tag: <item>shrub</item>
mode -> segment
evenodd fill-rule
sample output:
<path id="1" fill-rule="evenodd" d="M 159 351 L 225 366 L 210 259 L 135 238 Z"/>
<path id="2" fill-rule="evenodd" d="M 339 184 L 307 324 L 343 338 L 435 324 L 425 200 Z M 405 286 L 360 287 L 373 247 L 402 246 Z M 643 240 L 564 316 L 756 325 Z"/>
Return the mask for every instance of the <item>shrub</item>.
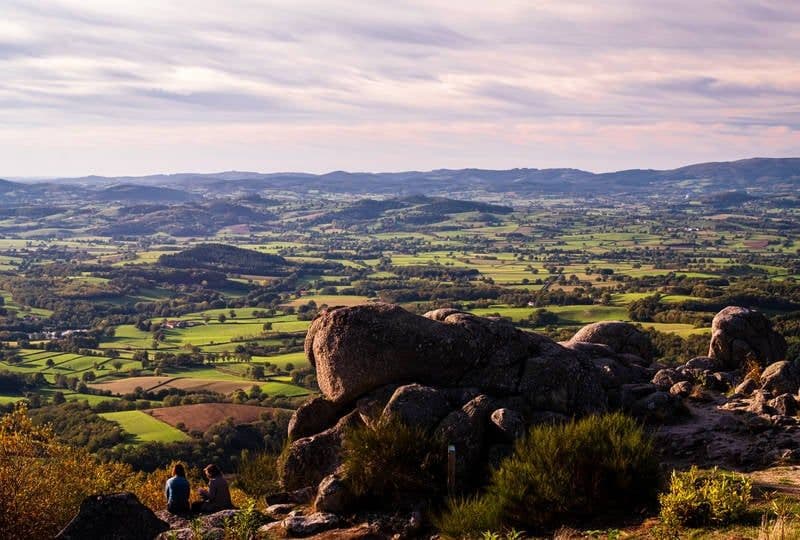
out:
<path id="1" fill-rule="evenodd" d="M 500 530 L 505 526 L 514 525 L 541 531 L 572 521 L 579 521 L 600 513 L 628 513 L 636 507 L 654 500 L 658 482 L 658 473 L 651 440 L 635 420 L 618 413 L 609 415 L 593 416 L 559 426 L 535 426 L 524 439 L 516 444 L 513 454 L 494 471 L 486 492 L 477 498 L 451 502 L 437 523 L 442 532 L 453 537 L 476 534 L 483 530 Z"/>
<path id="2" fill-rule="evenodd" d="M 434 525 L 449 538 L 460 538 L 469 533 L 476 537 L 480 531 L 495 530 L 500 527 L 502 520 L 502 509 L 496 498 L 488 495 L 463 498 L 452 498 L 447 501 L 446 508 L 442 515 L 433 518 Z"/>
<path id="3" fill-rule="evenodd" d="M 238 465 L 234 485 L 252 497 L 260 497 L 275 492 L 279 486 L 277 463 L 278 456 L 272 453 L 266 452 L 258 453 L 254 455 L 244 450 Z"/>
<path id="4" fill-rule="evenodd" d="M 84 449 L 72 448 L 57 441 L 53 430 L 48 426 L 36 426 L 31 422 L 24 405 L 19 405 L 10 413 L 0 418 L 0 483 L 3 487 L 3 494 L 0 498 L 0 530 L 6 538 L 52 538 L 67 524 L 77 511 L 84 498 L 91 494 L 124 490 L 133 474 L 129 466 L 112 463 L 103 465 Z"/>
<path id="5" fill-rule="evenodd" d="M 344 480 L 349 489 L 357 496 L 371 495 L 390 497 L 409 492 L 433 492 L 442 491 L 445 486 L 445 444 L 422 429 L 408 426 L 396 421 L 378 423 L 373 429 L 365 426 L 352 429 L 346 433 L 343 445 L 344 453 L 343 465 L 344 469 Z"/>
<path id="6" fill-rule="evenodd" d="M 663 524 L 668 528 L 674 530 L 680 527 L 700 527 L 710 525 L 718 526 L 733 523 L 740 519 L 746 511 L 751 497 L 751 482 L 745 476 L 720 470 L 716 468 L 706 471 L 701 471 L 694 466 L 686 472 L 672 471 L 669 491 L 659 497 L 661 508 L 660 516 Z"/>
<path id="7" fill-rule="evenodd" d="M 224 540 L 249 540 L 255 537 L 256 532 L 261 523 L 261 518 L 255 508 L 255 502 L 250 498 L 239 512 L 232 517 L 226 518 L 224 522 L 223 535 Z"/>

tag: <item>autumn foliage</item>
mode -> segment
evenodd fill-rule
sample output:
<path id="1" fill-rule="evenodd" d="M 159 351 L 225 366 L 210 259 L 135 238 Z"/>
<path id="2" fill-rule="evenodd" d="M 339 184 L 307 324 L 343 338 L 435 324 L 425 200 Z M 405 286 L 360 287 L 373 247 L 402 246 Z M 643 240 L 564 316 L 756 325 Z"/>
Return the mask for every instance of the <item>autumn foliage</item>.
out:
<path id="1" fill-rule="evenodd" d="M 26 405 L 20 404 L 10 413 L 0 417 L 0 485 L 4 488 L 0 499 L 0 535 L 4 538 L 52 538 L 76 515 L 82 501 L 90 495 L 123 491 L 134 492 L 141 502 L 155 511 L 165 508 L 164 485 L 171 474 L 172 463 L 152 473 L 135 472 L 128 464 L 101 462 L 85 449 L 71 447 L 58 441 L 50 425 L 35 425 L 28 416 Z M 248 503 L 247 496 L 239 489 L 232 489 L 232 497 L 235 505 L 243 507 Z M 197 471 L 189 469 L 189 478 L 194 492 L 205 483 Z"/>
<path id="2" fill-rule="evenodd" d="M 114 463 L 102 464 L 85 450 L 72 448 L 57 442 L 53 431 L 47 426 L 36 426 L 30 421 L 25 405 L 20 405 L 12 412 L 0 418 L 0 484 L 3 488 L 3 495 L 0 499 L 0 530 L 9 538 L 40 538 L 53 537 L 76 513 L 83 499 L 90 494 L 119 491 L 134 477 L 128 466 Z"/>

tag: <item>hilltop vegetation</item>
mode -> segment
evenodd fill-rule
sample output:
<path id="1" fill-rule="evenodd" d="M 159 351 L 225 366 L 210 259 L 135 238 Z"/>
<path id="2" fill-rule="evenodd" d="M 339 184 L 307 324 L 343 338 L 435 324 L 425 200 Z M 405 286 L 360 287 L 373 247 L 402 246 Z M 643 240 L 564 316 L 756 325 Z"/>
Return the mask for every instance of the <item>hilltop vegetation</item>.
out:
<path id="1" fill-rule="evenodd" d="M 281 256 L 254 251 L 224 244 L 215 243 L 211 244 L 201 244 L 175 254 L 164 254 L 159 257 L 158 263 L 163 266 L 174 268 L 198 268 L 229 273 L 239 273 L 257 275 L 282 275 L 286 274 L 290 265 Z"/>
<path id="2" fill-rule="evenodd" d="M 382 302 L 396 303 L 416 315 L 442 307 L 505 319 L 520 329 L 567 341 L 588 322 L 623 320 L 638 324 L 650 337 L 657 366 L 672 369 L 708 352 L 712 317 L 730 304 L 760 309 L 788 342 L 787 361 L 800 356 L 800 233 L 796 162 L 785 160 L 695 166 L 675 171 L 627 171 L 602 176 L 575 170 L 439 171 L 425 173 L 252 176 L 248 174 L 80 181 L 61 184 L 0 184 L 9 194 L 0 205 L 0 405 L 6 413 L 24 401 L 36 427 L 51 422 L 58 444 L 88 448 L 101 462 L 126 464 L 131 470 L 154 471 L 178 458 L 195 467 L 214 459 L 227 470 L 248 470 L 246 460 L 271 465 L 286 442 L 291 411 L 320 392 L 317 374 L 302 349 L 310 323 L 327 308 Z M 383 484 L 359 480 L 363 494 L 391 488 L 397 477 Z M 406 470 L 407 463 L 369 463 L 370 470 Z M 384 443 L 362 432 L 362 439 L 392 458 Z M 403 445 L 416 437 L 396 428 L 394 444 Z M 246 483 L 261 494 L 267 489 L 250 475 Z M 268 475 L 273 489 L 277 472 Z"/>

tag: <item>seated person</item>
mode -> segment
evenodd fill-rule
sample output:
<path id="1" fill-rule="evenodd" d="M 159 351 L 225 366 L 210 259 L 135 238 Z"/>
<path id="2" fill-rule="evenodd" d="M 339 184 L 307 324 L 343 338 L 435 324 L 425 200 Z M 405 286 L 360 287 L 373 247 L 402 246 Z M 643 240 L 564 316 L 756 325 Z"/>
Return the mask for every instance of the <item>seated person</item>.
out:
<path id="1" fill-rule="evenodd" d="M 172 477 L 168 479 L 165 485 L 165 495 L 167 499 L 167 509 L 170 513 L 177 514 L 188 513 L 190 510 L 189 498 L 190 494 L 190 485 L 185 476 L 185 470 L 182 464 L 175 464 L 172 471 Z"/>
<path id="2" fill-rule="evenodd" d="M 200 495 L 203 500 L 200 505 L 193 505 L 193 508 L 205 513 L 211 513 L 226 509 L 233 509 L 234 507 L 232 503 L 228 484 L 218 467 L 213 464 L 209 464 L 203 471 L 208 480 L 208 489 L 200 489 Z"/>

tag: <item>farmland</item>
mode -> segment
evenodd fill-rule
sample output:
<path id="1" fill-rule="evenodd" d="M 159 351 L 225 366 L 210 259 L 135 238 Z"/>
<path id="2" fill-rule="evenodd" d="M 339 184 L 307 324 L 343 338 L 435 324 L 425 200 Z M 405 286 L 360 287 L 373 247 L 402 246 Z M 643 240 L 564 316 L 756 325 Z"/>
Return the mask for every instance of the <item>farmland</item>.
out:
<path id="1" fill-rule="evenodd" d="M 257 421 L 262 415 L 270 414 L 271 410 L 266 408 L 249 405 L 218 403 L 210 403 L 162 408 L 150 410 L 146 412 L 157 419 L 174 427 L 182 424 L 187 431 L 207 431 L 212 425 L 225 421 L 229 418 L 238 423 L 247 423 Z"/>
<path id="2" fill-rule="evenodd" d="M 166 222 L 154 233 L 126 235 L 142 226 L 137 213 L 148 209 L 119 203 L 77 216 L 68 209 L 57 211 L 41 222 L 0 221 L 0 370 L 17 377 L 0 394 L 0 407 L 26 399 L 32 406 L 55 406 L 59 402 L 82 402 L 129 434 L 121 446 L 108 449 L 124 456 L 123 446 L 191 440 L 204 446 L 203 433 L 227 432 L 229 416 L 280 448 L 280 432 L 256 412 L 292 409 L 317 392 L 315 373 L 303 354 L 304 335 L 316 314 L 328 307 L 391 301 L 419 314 L 440 307 L 455 307 L 478 315 L 504 317 L 523 329 L 565 340 L 584 324 L 611 320 L 634 321 L 666 348 L 658 353 L 673 362 L 699 353 L 708 335 L 713 314 L 729 302 L 754 306 L 778 318 L 800 310 L 796 282 L 800 277 L 800 236 L 795 207 L 783 207 L 768 196 L 747 202 L 747 214 L 729 212 L 705 202 L 664 204 L 664 199 L 548 196 L 526 199 L 487 194 L 468 201 L 424 197 L 363 199 L 358 197 L 298 199 L 281 194 L 270 200 L 243 199 L 226 208 L 225 220 L 238 213 L 252 221 L 209 229 L 193 224 L 195 234 L 182 235 L 185 212 L 201 213 L 210 224 L 220 222 L 212 203 L 189 207 L 177 204 L 157 215 Z M 52 232 L 59 219 L 74 225 L 68 234 Z M 173 427 L 181 423 L 195 438 Z M 3 226 L 26 231 L 2 233 Z"/>
<path id="3" fill-rule="evenodd" d="M 117 423 L 128 433 L 134 436 L 134 441 L 138 443 L 149 442 L 173 442 L 185 440 L 188 438 L 184 433 L 165 422 L 161 421 L 142 411 L 121 411 L 123 412 L 105 413 L 100 414 L 101 417 Z"/>

